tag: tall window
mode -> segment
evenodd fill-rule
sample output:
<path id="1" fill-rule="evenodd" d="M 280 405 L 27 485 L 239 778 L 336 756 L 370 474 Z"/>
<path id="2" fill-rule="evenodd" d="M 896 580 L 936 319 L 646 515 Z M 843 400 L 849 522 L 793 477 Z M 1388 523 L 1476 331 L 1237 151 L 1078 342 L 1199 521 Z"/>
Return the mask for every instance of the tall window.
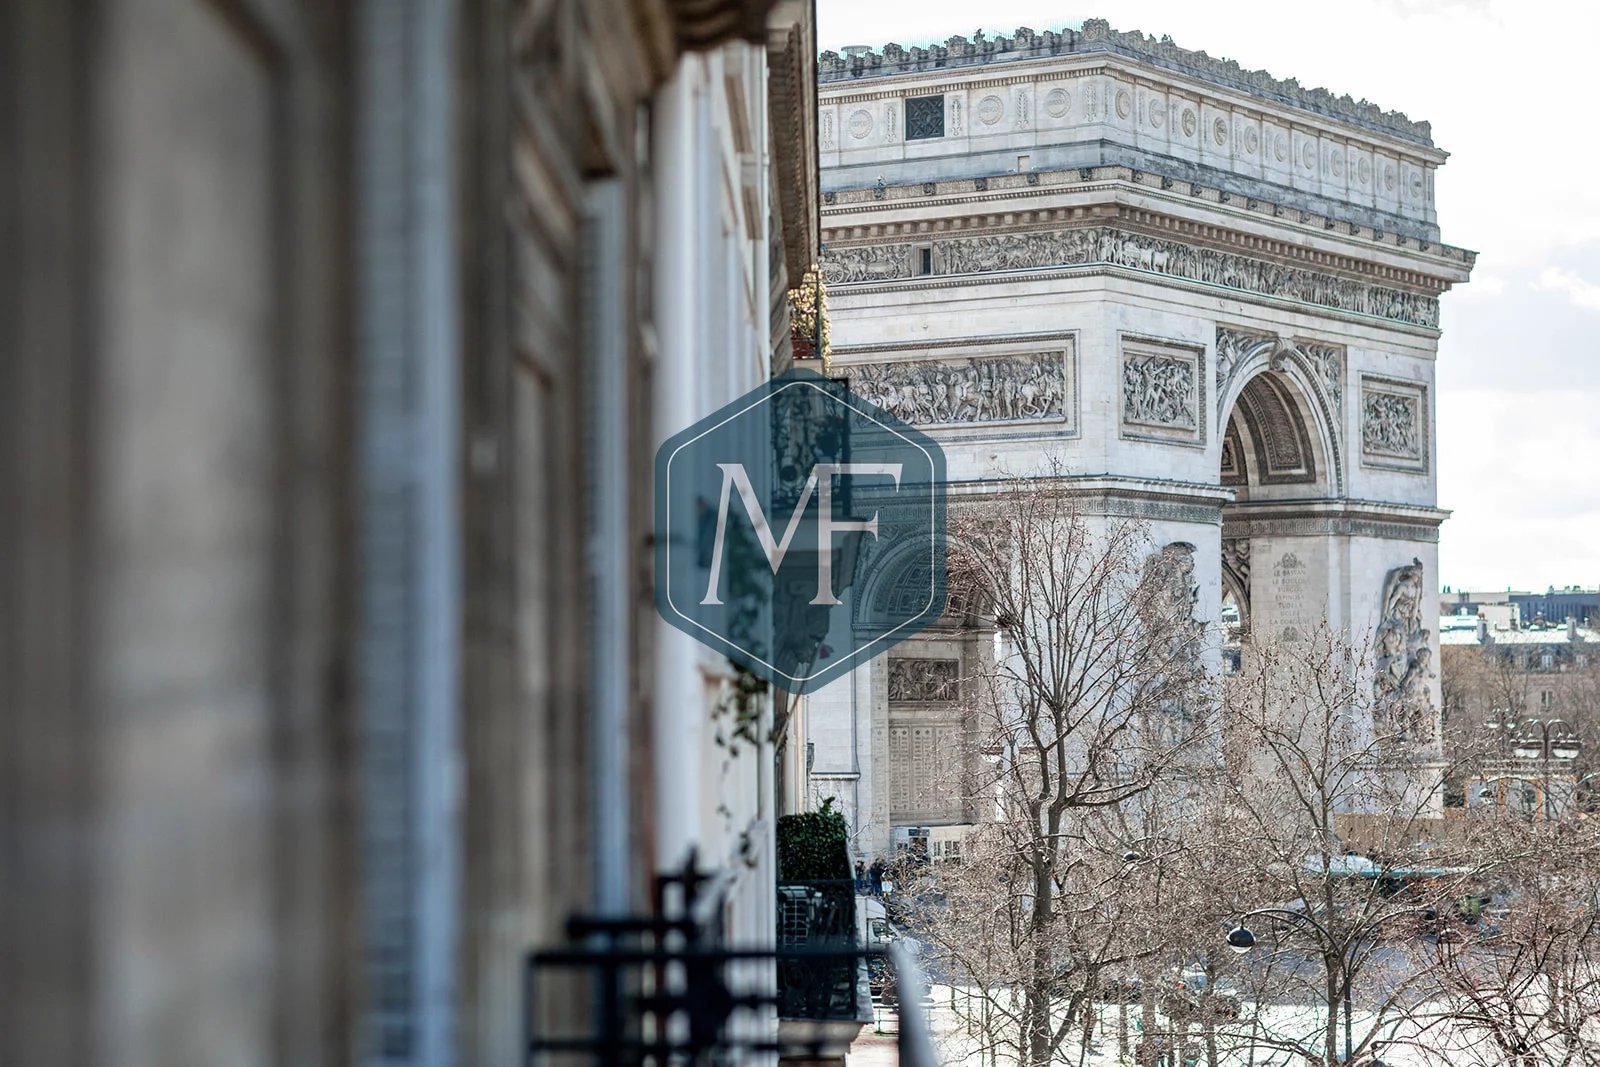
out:
<path id="1" fill-rule="evenodd" d="M 904 124 L 906 141 L 944 137 L 944 95 L 940 95 L 906 98 L 905 103 L 905 120 Z"/>

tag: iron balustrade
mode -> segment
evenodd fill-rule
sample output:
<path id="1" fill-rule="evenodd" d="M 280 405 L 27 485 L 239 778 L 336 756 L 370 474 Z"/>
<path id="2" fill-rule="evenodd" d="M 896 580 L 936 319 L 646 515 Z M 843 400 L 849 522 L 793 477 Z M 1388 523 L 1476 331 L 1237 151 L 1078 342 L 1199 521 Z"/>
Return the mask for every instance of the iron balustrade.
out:
<path id="1" fill-rule="evenodd" d="M 823 1029 L 803 1038 L 779 1038 L 778 1015 L 833 1023 L 856 1020 L 855 977 L 869 960 L 884 958 L 904 983 L 924 984 L 916 960 L 898 947 L 863 949 L 855 944 L 853 883 L 785 883 L 781 889 L 779 945 L 750 948 L 724 945 L 721 934 L 728 880 L 697 869 L 693 856 L 682 871 L 659 879 L 652 915 L 619 917 L 575 916 L 566 923 L 567 945 L 529 954 L 525 972 L 525 1064 L 549 1062 L 655 1066 L 741 1063 L 755 1054 L 816 1058 L 836 1050 Z M 566 993 L 587 991 L 583 1009 L 566 1013 L 582 1025 L 579 1032 L 551 1033 L 541 1014 L 541 1000 L 559 973 L 586 975 L 588 985 L 564 986 Z M 901 1008 L 899 1054 L 904 1067 L 932 1067 L 935 1063 L 922 1003 L 909 1001 Z M 789 1009 L 817 1014 L 788 1016 Z"/>

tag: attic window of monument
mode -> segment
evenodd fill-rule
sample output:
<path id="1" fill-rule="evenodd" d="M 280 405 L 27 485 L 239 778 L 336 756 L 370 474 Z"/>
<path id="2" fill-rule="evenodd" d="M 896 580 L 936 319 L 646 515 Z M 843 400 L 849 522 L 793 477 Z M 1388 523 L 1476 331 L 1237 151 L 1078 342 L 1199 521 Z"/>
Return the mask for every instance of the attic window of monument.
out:
<path id="1" fill-rule="evenodd" d="M 905 120 L 904 124 L 906 141 L 944 137 L 944 95 L 940 95 L 908 98 L 905 101 Z"/>
<path id="2" fill-rule="evenodd" d="M 916 251 L 916 272 L 918 276 L 927 276 L 932 274 L 931 253 L 931 246 L 919 246 Z"/>

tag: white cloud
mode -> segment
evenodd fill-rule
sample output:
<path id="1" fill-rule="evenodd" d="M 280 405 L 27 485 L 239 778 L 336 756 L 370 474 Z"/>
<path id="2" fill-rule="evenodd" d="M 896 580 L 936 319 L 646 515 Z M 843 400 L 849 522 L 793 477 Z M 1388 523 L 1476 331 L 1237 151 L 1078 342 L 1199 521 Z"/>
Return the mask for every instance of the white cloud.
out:
<path id="1" fill-rule="evenodd" d="M 1459 588 L 1542 588 L 1577 582 L 1592 586 L 1600 575 L 1600 479 L 1588 474 L 1600 460 L 1600 396 L 1592 391 L 1553 389 L 1516 393 L 1495 389 L 1461 390 L 1440 403 L 1438 418 L 1439 503 L 1454 513 L 1441 530 L 1441 580 Z"/>
<path id="2" fill-rule="evenodd" d="M 1588 310 L 1600 311 L 1600 285 L 1587 281 L 1574 271 L 1553 267 L 1546 267 L 1533 284 L 1536 289 L 1559 293 L 1575 305 Z"/>

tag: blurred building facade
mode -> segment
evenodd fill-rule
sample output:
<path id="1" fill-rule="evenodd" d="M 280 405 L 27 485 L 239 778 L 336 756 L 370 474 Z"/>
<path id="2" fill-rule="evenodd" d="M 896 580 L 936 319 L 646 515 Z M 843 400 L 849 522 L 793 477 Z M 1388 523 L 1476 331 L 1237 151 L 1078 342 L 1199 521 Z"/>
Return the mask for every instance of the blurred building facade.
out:
<path id="1" fill-rule="evenodd" d="M 717 741 L 732 672 L 656 619 L 651 605 L 649 476 L 655 443 L 782 369 L 790 351 L 786 291 L 814 261 L 818 228 L 813 7 L 802 0 L 409 0 L 397 4 L 110 0 L 9 5 L 0 13 L 1 219 L 12 253 L 0 269 L 4 521 L 0 521 L 0 836 L 0 1062 L 33 1065 L 480 1064 L 521 1062 L 525 953 L 560 940 L 569 914 L 647 911 L 657 875 L 687 860 L 727 872 L 723 933 L 746 945 L 771 942 L 773 818 L 805 797 L 804 718 L 763 697 L 761 743 L 734 751 Z M 543 1012 L 582 1022 L 589 990 L 577 979 L 543 989 Z"/>

